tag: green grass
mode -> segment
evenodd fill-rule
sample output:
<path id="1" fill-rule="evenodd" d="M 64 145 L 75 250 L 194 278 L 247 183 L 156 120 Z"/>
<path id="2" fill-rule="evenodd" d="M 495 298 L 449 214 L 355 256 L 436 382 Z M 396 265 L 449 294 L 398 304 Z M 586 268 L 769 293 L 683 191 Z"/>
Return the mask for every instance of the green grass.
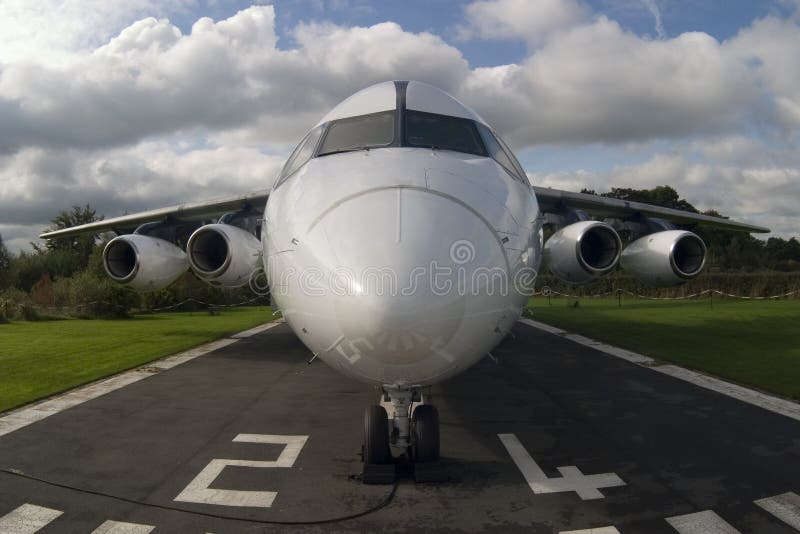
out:
<path id="1" fill-rule="evenodd" d="M 132 319 L 110 320 L 93 320 L 71 319 L 35 322 L 15 322 L 0 325 L 0 412 L 145 363 L 240 331 L 273 319 L 269 306 L 225 310 L 213 316 L 205 312 L 166 313 L 136 316 Z"/>
<path id="2" fill-rule="evenodd" d="M 680 301 L 656 301 L 624 299 L 620 308 L 616 299 L 597 299 L 581 298 L 578 307 L 569 307 L 570 299 L 554 298 L 549 306 L 546 298 L 534 298 L 530 303 L 534 319 L 649 356 L 785 396 L 800 399 L 800 300 L 750 301 L 713 298 L 713 308 L 708 298 Z"/>

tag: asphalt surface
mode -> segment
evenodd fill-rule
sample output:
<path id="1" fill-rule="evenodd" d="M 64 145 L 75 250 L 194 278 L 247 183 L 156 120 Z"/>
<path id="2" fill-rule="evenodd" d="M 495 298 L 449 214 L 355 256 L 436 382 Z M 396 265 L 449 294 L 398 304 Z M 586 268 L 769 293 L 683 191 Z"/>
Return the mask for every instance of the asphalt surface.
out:
<path id="1" fill-rule="evenodd" d="M 520 324 L 493 355 L 465 373 L 433 389 L 433 401 L 440 411 L 443 458 L 450 480 L 440 484 L 415 484 L 411 473 L 401 468 L 397 486 L 368 486 L 359 482 L 362 411 L 379 396 L 375 390 L 337 374 L 320 361 L 307 365 L 309 353 L 284 324 L 0 437 L 0 469 L 23 474 L 0 473 L 0 532 L 95 532 L 146 532 L 258 532 L 278 530 L 329 531 L 556 532 L 614 526 L 621 533 L 728 532 L 717 525 L 678 531 L 664 519 L 707 511 L 740 532 L 789 533 L 798 531 L 753 502 L 800 490 L 800 423 Z M 562 477 L 557 467 L 577 466 L 579 485 L 586 475 L 614 473 L 625 485 L 599 488 L 602 498 L 584 500 L 575 490 L 535 494 L 498 435 L 512 434 L 549 479 Z M 216 459 L 238 460 L 196 486 L 209 489 L 189 494 L 189 500 L 206 498 L 225 505 L 174 500 Z M 283 445 L 233 441 L 242 434 L 281 439 L 275 436 L 308 436 L 290 455 Z M 242 491 L 275 492 L 271 506 L 240 506 L 253 496 Z M 27 515 L 40 518 L 43 507 L 54 512 L 38 526 Z M 257 464 L 282 458 L 284 467 Z"/>

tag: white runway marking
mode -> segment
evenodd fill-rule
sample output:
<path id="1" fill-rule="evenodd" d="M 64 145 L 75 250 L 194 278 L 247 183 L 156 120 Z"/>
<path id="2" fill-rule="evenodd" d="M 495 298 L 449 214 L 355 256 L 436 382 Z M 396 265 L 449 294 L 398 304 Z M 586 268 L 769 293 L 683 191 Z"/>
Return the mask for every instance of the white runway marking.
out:
<path id="1" fill-rule="evenodd" d="M 277 460 L 271 461 L 237 460 L 231 459 L 212 459 L 209 463 L 174 500 L 176 501 L 225 506 L 270 508 L 278 492 L 266 491 L 211 489 L 210 486 L 226 466 L 234 466 L 256 468 L 291 468 L 295 462 L 307 440 L 309 436 L 289 436 L 246 434 L 238 434 L 233 441 L 237 442 L 273 444 L 285 444 Z"/>
<path id="2" fill-rule="evenodd" d="M 674 365 L 653 365 L 656 361 L 651 358 L 578 335 L 569 333 L 561 329 L 530 319 L 520 319 L 519 322 L 564 338 L 602 352 L 646 367 L 653 370 L 736 399 L 775 413 L 800 421 L 800 404 L 763 393 Z"/>
<path id="3" fill-rule="evenodd" d="M 0 417 L 0 437 L 60 412 L 149 377 L 154 374 L 140 369 L 135 369 L 111 377 L 67 392 L 47 400 L 20 408 Z M 247 337 L 265 331 L 282 323 L 283 318 L 240 333 L 233 336 L 215 341 L 147 364 L 149 368 L 156 367 L 162 370 L 170 369 L 196 358 L 235 343 L 241 338 Z"/>
<path id="4" fill-rule="evenodd" d="M 548 478 L 527 451 L 514 434 L 498 434 L 498 436 L 515 463 L 522 473 L 532 491 L 536 494 L 567 492 L 576 492 L 582 500 L 589 500 L 605 498 L 598 489 L 626 485 L 615 473 L 607 473 L 591 475 L 585 475 L 575 466 L 557 467 L 563 477 L 557 478 Z"/>
<path id="5" fill-rule="evenodd" d="M 800 496 L 792 492 L 788 492 L 783 494 L 754 501 L 755 504 L 793 528 L 800 531 Z"/>
<path id="6" fill-rule="evenodd" d="M 92 532 L 92 534 L 148 534 L 156 528 L 154 526 L 108 520 Z"/>
<path id="7" fill-rule="evenodd" d="M 7 534 L 33 534 L 60 516 L 64 512 L 26 503 L 22 505 L 6 515 L 0 518 L 0 533 Z"/>
<path id="8" fill-rule="evenodd" d="M 681 534 L 740 534 L 740 532 L 734 528 L 711 510 L 667 518 L 665 520 L 677 531 Z"/>
<path id="9" fill-rule="evenodd" d="M 560 534 L 620 534 L 619 530 L 612 526 L 602 527 L 589 529 L 569 531 L 561 531 Z"/>

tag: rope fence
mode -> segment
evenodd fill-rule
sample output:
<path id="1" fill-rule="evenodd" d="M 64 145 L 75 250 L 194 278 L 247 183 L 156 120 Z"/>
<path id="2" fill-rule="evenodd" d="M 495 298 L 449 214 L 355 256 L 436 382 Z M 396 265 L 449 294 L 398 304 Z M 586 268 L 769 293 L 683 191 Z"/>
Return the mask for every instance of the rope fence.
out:
<path id="1" fill-rule="evenodd" d="M 619 289 L 599 294 L 585 295 L 575 295 L 559 292 L 545 286 L 542 290 L 534 293 L 533 296 L 557 296 L 575 299 L 588 298 L 599 298 L 618 297 L 624 294 L 636 298 L 648 300 L 685 300 L 700 297 L 706 295 L 712 296 L 715 294 L 725 297 L 746 300 L 775 300 L 792 296 L 796 294 L 800 293 L 800 290 L 795 290 L 785 293 L 767 296 L 750 296 L 738 295 L 713 289 L 708 289 L 688 295 L 673 297 L 660 297 L 638 294 L 627 290 Z"/>
<path id="2" fill-rule="evenodd" d="M 11 303 L 18 311 L 27 306 L 36 310 L 49 311 L 77 311 L 84 308 L 95 305 L 103 305 L 127 310 L 131 308 L 140 312 L 151 313 L 174 310 L 182 307 L 190 303 L 205 307 L 210 310 L 222 308 L 232 308 L 244 306 L 265 298 L 267 295 L 258 295 L 254 297 L 240 302 L 229 304 L 220 304 L 207 302 L 190 297 L 176 304 L 153 308 L 137 308 L 119 304 L 104 300 L 95 300 L 71 306 L 43 306 L 30 303 Z"/>

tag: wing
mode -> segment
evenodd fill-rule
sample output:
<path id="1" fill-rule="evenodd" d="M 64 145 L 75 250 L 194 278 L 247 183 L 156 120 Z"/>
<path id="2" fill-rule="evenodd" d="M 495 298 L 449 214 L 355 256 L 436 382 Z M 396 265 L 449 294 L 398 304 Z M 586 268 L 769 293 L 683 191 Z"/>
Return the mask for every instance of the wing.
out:
<path id="1" fill-rule="evenodd" d="M 39 237 L 44 239 L 60 237 L 65 237 L 89 233 L 100 233 L 108 231 L 114 231 L 119 234 L 130 233 L 142 224 L 153 222 L 171 221 L 192 223 L 218 217 L 224 213 L 252 209 L 263 209 L 269 195 L 269 190 L 260 190 L 247 194 L 188 204 L 184 204 L 137 213 L 94 222 L 69 228 L 43 233 Z"/>
<path id="2" fill-rule="evenodd" d="M 679 224 L 701 224 L 722 229 L 755 233 L 767 233 L 771 231 L 767 228 L 722 218 L 699 214 L 641 203 L 627 201 L 595 195 L 579 193 L 534 186 L 534 190 L 541 208 L 544 212 L 556 212 L 567 208 L 584 210 L 592 216 L 610 218 L 620 218 L 641 215 L 666 219 Z"/>

